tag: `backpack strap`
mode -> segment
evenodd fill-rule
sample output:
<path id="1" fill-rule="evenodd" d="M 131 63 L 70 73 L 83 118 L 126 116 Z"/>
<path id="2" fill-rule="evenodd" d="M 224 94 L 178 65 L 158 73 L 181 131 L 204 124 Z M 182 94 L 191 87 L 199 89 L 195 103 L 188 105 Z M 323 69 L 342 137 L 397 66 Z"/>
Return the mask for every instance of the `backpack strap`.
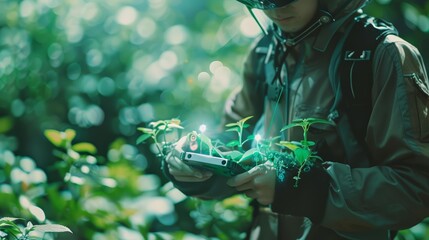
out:
<path id="1" fill-rule="evenodd" d="M 397 35 L 398 33 L 392 24 L 383 20 L 362 14 L 354 18 L 355 23 L 349 35 L 345 41 L 343 49 L 343 56 L 339 65 L 340 77 L 339 81 L 341 86 L 342 98 L 340 106 L 340 110 L 347 114 L 351 129 L 360 146 L 365 146 L 364 141 L 366 135 L 366 131 L 372 109 L 372 104 L 371 91 L 374 79 L 373 78 L 372 60 L 376 49 L 380 42 L 388 35 L 392 34 Z"/>

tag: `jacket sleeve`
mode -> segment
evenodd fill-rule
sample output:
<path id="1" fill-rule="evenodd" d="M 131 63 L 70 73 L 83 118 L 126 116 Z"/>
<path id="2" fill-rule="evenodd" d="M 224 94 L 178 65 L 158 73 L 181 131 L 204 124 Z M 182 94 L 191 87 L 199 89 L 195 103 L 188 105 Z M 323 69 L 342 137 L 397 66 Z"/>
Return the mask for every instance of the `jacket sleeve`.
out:
<path id="1" fill-rule="evenodd" d="M 416 48 L 396 36 L 389 36 L 376 50 L 373 63 L 374 81 L 371 94 L 373 106 L 367 129 L 365 140 L 372 160 L 369 167 L 352 168 L 347 164 L 335 162 L 328 162 L 326 168 L 317 169 L 301 179 L 303 185 L 294 189 L 286 171 L 285 181 L 277 179 L 275 199 L 272 205 L 273 212 L 309 217 L 312 221 L 334 230 L 344 236 L 360 239 L 367 239 L 365 233 L 375 237 L 377 231 L 396 230 L 411 227 L 429 215 L 429 95 L 427 74 L 420 54 Z"/>
<path id="2" fill-rule="evenodd" d="M 263 39 L 258 39 L 252 47 L 245 61 L 243 71 L 243 82 L 242 86 L 233 92 L 226 102 L 219 134 L 212 138 L 220 139 L 224 142 L 226 142 L 232 137 L 228 135 L 228 132 L 223 132 L 223 127 L 226 123 L 235 122 L 249 116 L 255 116 L 250 121 L 250 125 L 254 127 L 254 121 L 261 116 L 264 96 L 260 94 L 260 88 L 256 82 L 258 81 L 256 71 L 261 70 L 256 67 L 258 59 L 257 47 Z M 208 199 L 218 199 L 227 197 L 237 193 L 234 188 L 227 185 L 226 182 L 228 178 L 221 176 L 215 176 L 204 182 L 196 183 L 180 182 L 174 179 L 174 177 L 169 174 L 167 164 L 165 161 L 162 167 L 164 174 L 179 190 L 188 195 Z"/>
<path id="3" fill-rule="evenodd" d="M 331 163 L 326 172 L 331 176 L 331 181 L 322 225 L 341 232 L 368 231 L 391 229 L 396 230 L 411 227 L 429 215 L 429 118 L 428 113 L 429 101 L 428 80 L 426 71 L 420 54 L 416 48 L 398 37 L 389 35 L 384 42 L 377 48 L 373 64 L 374 74 L 374 81 L 372 89 L 372 101 L 373 107 L 367 130 L 366 141 L 372 159 L 371 166 L 366 168 L 352 168 L 345 164 Z"/>

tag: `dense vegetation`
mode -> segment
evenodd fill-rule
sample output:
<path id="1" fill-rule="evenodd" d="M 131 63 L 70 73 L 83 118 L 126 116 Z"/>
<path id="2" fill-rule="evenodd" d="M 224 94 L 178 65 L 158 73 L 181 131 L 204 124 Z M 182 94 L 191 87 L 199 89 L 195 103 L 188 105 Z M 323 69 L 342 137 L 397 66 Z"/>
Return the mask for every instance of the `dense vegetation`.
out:
<path id="1" fill-rule="evenodd" d="M 34 224 L 56 223 L 68 226 L 74 233 L 45 234 L 43 238 L 50 239 L 60 235 L 62 239 L 141 239 L 150 236 L 162 238 L 162 234 L 173 234 L 177 238 L 193 235 L 216 237 L 222 239 L 241 238 L 247 226 L 250 212 L 246 207 L 248 200 L 238 196 L 221 202 L 201 201 L 184 196 L 170 185 L 160 172 L 160 164 L 149 145 L 136 145 L 137 127 L 143 127 L 153 120 L 179 117 L 186 129 L 195 129 L 201 124 L 206 124 L 209 130 L 215 128 L 224 100 L 231 90 L 240 83 L 240 70 L 244 56 L 254 36 L 258 34 L 258 28 L 240 4 L 230 0 L 186 1 L 149 0 L 137 1 L 127 0 L 115 1 L 93 0 L 0 0 L 0 217 L 16 217 L 24 229 L 29 220 Z M 402 1 L 377 0 L 365 9 L 369 12 L 394 22 L 403 36 L 418 47 L 429 63 L 429 45 L 424 44 L 429 32 L 429 3 L 424 0 Z M 429 234 L 425 224 L 402 232 L 403 239 L 427 239 Z"/>

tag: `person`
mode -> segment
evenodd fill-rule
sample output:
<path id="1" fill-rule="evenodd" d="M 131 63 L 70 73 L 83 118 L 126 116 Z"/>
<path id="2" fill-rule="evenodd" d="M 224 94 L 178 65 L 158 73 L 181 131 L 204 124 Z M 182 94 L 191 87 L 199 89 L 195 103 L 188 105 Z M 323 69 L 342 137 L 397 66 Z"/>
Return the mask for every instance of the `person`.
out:
<path id="1" fill-rule="evenodd" d="M 256 201 L 251 229 L 248 234 L 248 239 L 315 239 L 319 240 L 352 239 L 393 239 L 398 230 L 411 227 L 429 216 L 429 97 L 428 78 L 421 55 L 415 47 L 392 32 L 382 36 L 372 54 L 372 86 L 364 86 L 370 100 L 370 111 L 361 142 L 350 130 L 352 118 L 339 107 L 345 94 L 339 94 L 336 75 L 332 73 L 332 64 L 340 64 L 341 60 L 332 61 L 342 47 L 344 42 L 367 0 L 237 0 L 250 8 L 261 9 L 271 22 L 265 35 L 255 40 L 244 65 L 243 74 L 243 83 L 239 91 L 235 91 L 225 104 L 224 123 L 235 122 L 248 116 L 254 116 L 253 132 L 265 137 L 277 136 L 282 127 L 297 119 L 311 118 L 332 119 L 339 124 L 335 127 L 316 127 L 309 132 L 309 138 L 318 143 L 318 151 L 324 159 L 323 167 L 305 176 L 297 189 L 289 178 L 280 179 L 275 168 L 268 164 L 261 164 L 242 174 L 229 178 L 193 168 L 183 163 L 176 153 L 181 151 L 186 141 L 182 139 L 177 143 L 176 148 L 165 160 L 164 171 L 178 189 L 188 195 L 209 199 L 221 199 L 236 194 L 244 194 Z M 300 140 L 301 132 L 292 130 L 282 132 L 284 140 Z M 373 41 L 362 36 L 362 41 Z"/>

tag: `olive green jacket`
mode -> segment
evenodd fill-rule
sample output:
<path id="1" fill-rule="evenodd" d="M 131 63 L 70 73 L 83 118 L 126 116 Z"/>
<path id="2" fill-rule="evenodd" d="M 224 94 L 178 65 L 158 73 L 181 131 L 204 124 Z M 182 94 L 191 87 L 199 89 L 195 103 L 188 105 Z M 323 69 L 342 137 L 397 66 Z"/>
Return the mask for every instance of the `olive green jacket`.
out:
<path id="1" fill-rule="evenodd" d="M 391 239 L 393 231 L 411 227 L 429 216 L 429 97 L 428 78 L 421 55 L 415 47 L 397 36 L 389 35 L 379 45 L 374 53 L 373 64 L 373 86 L 367 89 L 371 92 L 372 110 L 366 132 L 365 147 L 368 158 L 356 158 L 354 146 L 356 139 L 348 133 L 339 133 L 345 129 L 323 127 L 310 131 L 309 140 L 325 143 L 323 151 L 326 164 L 323 173 L 318 173 L 312 177 L 296 191 L 290 181 L 277 180 L 274 203 L 268 208 L 261 208 L 254 219 L 251 239 L 355 239 L 376 240 Z M 278 103 L 267 99 L 260 87 L 261 75 L 258 71 L 257 62 L 268 51 L 259 45 L 261 40 L 257 41 L 250 52 L 244 66 L 242 87 L 233 93 L 225 106 L 225 122 L 234 122 L 248 116 L 255 116 L 257 127 L 254 131 L 266 137 L 279 135 L 280 129 L 294 119 L 303 118 L 328 118 L 338 97 L 332 63 L 351 24 L 348 20 L 353 12 L 364 5 L 366 1 L 353 0 L 343 9 L 341 17 L 336 20 L 291 49 L 281 76 L 288 81 L 288 97 L 283 96 Z M 207 198 L 223 198 L 237 193 L 225 184 L 226 179 L 221 177 L 213 177 L 205 183 L 189 183 L 178 182 L 171 178 L 175 185 L 186 194 Z M 288 140 L 300 140 L 303 133 L 291 129 L 282 137 Z M 347 0 L 333 0 L 323 7 L 334 12 L 337 7 Z M 316 179 L 325 177 L 329 180 L 327 185 Z"/>

